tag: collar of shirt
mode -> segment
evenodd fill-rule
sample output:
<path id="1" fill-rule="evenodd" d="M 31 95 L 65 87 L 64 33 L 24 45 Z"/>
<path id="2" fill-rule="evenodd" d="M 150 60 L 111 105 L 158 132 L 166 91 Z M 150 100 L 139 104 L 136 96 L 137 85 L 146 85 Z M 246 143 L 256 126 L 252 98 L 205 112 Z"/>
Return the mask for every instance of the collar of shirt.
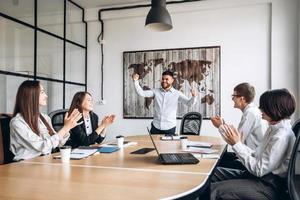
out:
<path id="1" fill-rule="evenodd" d="M 176 90 L 172 87 L 168 90 L 164 90 L 166 89 L 161 88 L 159 89 L 163 92 L 171 92 L 172 93 Z"/>
<path id="2" fill-rule="evenodd" d="M 281 128 L 287 127 L 291 127 L 291 124 L 289 119 L 284 119 L 282 120 L 278 123 L 274 125 L 270 125 L 270 130 L 271 128 L 272 132 Z"/>
<path id="3" fill-rule="evenodd" d="M 245 108 L 243 111 L 244 114 L 248 109 L 252 107 L 256 107 L 257 106 L 253 103 L 249 103 Z"/>

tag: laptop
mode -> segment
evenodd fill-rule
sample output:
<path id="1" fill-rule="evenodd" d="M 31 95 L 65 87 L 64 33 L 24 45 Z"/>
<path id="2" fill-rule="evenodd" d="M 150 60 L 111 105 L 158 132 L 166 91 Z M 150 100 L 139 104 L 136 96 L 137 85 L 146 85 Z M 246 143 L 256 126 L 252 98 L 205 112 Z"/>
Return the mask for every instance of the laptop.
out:
<path id="1" fill-rule="evenodd" d="M 163 164 L 195 164 L 199 163 L 199 160 L 192 155 L 191 153 L 161 153 L 161 155 L 158 151 L 154 141 L 148 127 L 147 128 L 148 132 L 150 136 L 151 140 L 158 155 L 159 161 Z"/>

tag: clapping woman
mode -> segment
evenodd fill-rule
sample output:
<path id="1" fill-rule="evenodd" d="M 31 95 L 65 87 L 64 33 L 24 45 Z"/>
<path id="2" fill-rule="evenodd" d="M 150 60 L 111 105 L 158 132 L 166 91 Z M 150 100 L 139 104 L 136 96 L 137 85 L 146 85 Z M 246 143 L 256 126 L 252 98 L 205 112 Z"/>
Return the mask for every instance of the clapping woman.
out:
<path id="1" fill-rule="evenodd" d="M 10 149 L 15 156 L 14 159 L 16 161 L 33 158 L 42 155 L 49 154 L 55 148 L 59 146 L 64 145 L 70 136 L 69 132 L 73 127 L 77 126 L 77 122 L 81 117 L 81 113 L 75 108 L 70 114 L 68 113 L 65 115 L 63 128 L 59 131 L 55 132 L 52 126 L 49 116 L 40 112 L 39 107 L 47 105 L 47 96 L 42 85 L 39 81 L 26 80 L 19 86 L 16 97 L 16 101 L 14 110 L 13 117 L 10 123 Z"/>
<path id="2" fill-rule="evenodd" d="M 79 146 L 88 146 L 96 143 L 100 143 L 104 140 L 106 128 L 115 121 L 115 115 L 105 116 L 99 124 L 98 120 L 98 116 L 93 112 L 93 100 L 91 94 L 87 92 L 77 92 L 74 96 L 70 106 L 69 113 L 76 109 L 77 109 L 82 113 L 82 117 L 80 120 L 81 124 L 75 127 L 71 131 L 71 135 L 70 139 L 67 144 L 72 146 L 73 149 Z"/>

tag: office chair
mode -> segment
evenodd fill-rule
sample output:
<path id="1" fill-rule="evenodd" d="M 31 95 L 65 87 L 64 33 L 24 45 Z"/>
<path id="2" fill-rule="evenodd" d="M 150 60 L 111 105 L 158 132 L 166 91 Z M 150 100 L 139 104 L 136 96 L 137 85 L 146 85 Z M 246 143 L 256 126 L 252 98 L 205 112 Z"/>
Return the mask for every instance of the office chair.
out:
<path id="1" fill-rule="evenodd" d="M 296 139 L 300 130 L 300 119 L 296 120 L 298 121 L 295 121 L 292 127 L 292 129 L 295 134 L 296 137 Z"/>
<path id="2" fill-rule="evenodd" d="M 64 116 L 67 111 L 68 113 L 68 109 L 58 109 L 60 110 L 53 111 L 50 113 L 49 114 L 50 119 L 51 117 L 51 122 L 53 127 L 56 132 L 60 130 L 63 126 L 64 124 Z"/>
<path id="3" fill-rule="evenodd" d="M 183 135 L 200 135 L 200 133 L 202 122 L 202 116 L 200 113 L 196 112 L 189 112 L 184 115 L 182 120 L 181 123 L 180 134 Z"/>
<path id="4" fill-rule="evenodd" d="M 12 115 L 8 114 L 5 114 L 1 113 L 0 116 L 0 164 L 5 164 L 9 163 L 13 161 L 14 154 L 9 150 L 10 146 L 10 126 L 9 126 Z"/>
<path id="5" fill-rule="evenodd" d="M 288 169 L 288 178 L 287 176 L 288 188 L 289 195 L 291 199 L 292 200 L 300 200 L 300 134 L 297 135 L 296 141 L 294 145 L 290 161 Z"/>

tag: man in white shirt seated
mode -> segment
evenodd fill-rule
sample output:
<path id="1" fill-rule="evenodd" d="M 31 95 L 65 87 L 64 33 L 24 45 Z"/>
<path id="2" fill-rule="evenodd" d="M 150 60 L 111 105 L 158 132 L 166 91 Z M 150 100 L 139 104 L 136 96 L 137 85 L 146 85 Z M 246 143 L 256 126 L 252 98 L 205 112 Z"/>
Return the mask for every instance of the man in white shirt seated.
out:
<path id="1" fill-rule="evenodd" d="M 225 141 L 230 145 L 247 170 L 242 170 L 229 168 L 219 167 L 215 170 L 211 178 L 211 200 L 228 199 L 236 199 L 261 200 L 268 199 L 277 200 L 285 199 L 284 192 L 286 189 L 286 179 L 292 150 L 296 139 L 291 127 L 290 118 L 294 112 L 296 107 L 296 101 L 294 96 L 286 89 L 279 89 L 267 91 L 261 95 L 259 108 L 262 112 L 262 118 L 268 121 L 269 126 L 262 141 L 256 149 L 252 149 L 241 142 L 238 131 L 231 125 L 225 124 L 223 128 Z"/>
<path id="2" fill-rule="evenodd" d="M 143 90 L 139 84 L 139 74 L 133 74 L 132 79 L 133 77 L 135 87 L 137 94 L 143 97 L 154 97 L 154 116 L 153 121 L 151 125 L 151 131 L 150 129 L 151 134 L 156 134 L 175 135 L 176 127 L 176 116 L 178 104 L 178 100 L 185 104 L 189 106 L 193 105 L 196 101 L 197 91 L 191 90 L 192 97 L 190 98 L 186 97 L 183 93 L 175 89 L 172 85 L 174 81 L 173 73 L 170 71 L 165 71 L 162 75 L 161 84 L 161 88 L 154 89 L 150 90 Z"/>
<path id="3" fill-rule="evenodd" d="M 257 106 L 253 102 L 255 95 L 255 88 L 248 83 L 242 83 L 235 86 L 232 96 L 232 99 L 234 103 L 234 107 L 242 111 L 242 115 L 241 120 L 238 126 L 238 130 L 241 134 L 240 137 L 242 142 L 250 148 L 255 150 L 261 142 L 266 131 L 268 126 L 267 121 L 263 120 L 261 116 L 261 112 Z M 236 168 L 240 169 L 245 167 L 237 160 L 235 153 L 227 152 L 223 157 L 219 165 L 220 166 L 227 167 Z M 223 136 L 224 119 L 218 116 L 210 118 L 214 126 L 219 129 L 219 131 Z"/>

